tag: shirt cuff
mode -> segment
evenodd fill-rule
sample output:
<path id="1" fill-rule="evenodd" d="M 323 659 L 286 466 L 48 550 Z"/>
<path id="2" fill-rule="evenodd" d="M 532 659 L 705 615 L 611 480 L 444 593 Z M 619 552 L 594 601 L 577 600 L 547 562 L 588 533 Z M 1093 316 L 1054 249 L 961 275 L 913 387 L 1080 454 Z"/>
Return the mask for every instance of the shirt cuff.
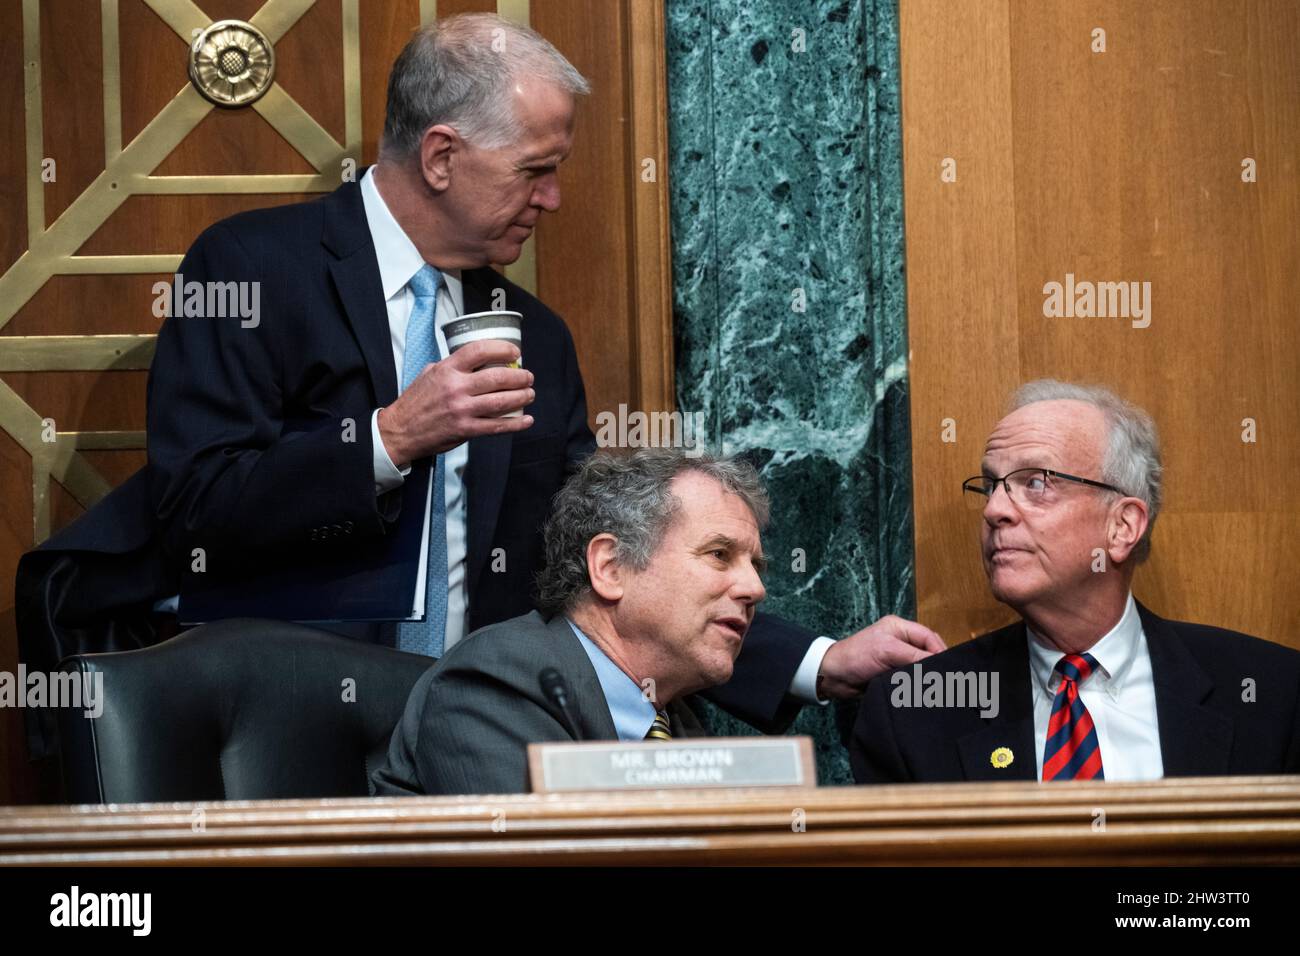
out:
<path id="1" fill-rule="evenodd" d="M 371 426 L 373 470 L 376 496 L 399 487 L 403 484 L 404 478 L 411 470 L 410 464 L 404 469 L 398 469 L 391 460 L 383 443 L 378 424 L 378 408 L 372 413 Z"/>
<path id="2" fill-rule="evenodd" d="M 790 684 L 789 694 L 804 703 L 825 706 L 830 700 L 818 697 L 816 689 L 817 679 L 823 659 L 828 649 L 835 644 L 834 639 L 823 636 L 814 639 Z"/>

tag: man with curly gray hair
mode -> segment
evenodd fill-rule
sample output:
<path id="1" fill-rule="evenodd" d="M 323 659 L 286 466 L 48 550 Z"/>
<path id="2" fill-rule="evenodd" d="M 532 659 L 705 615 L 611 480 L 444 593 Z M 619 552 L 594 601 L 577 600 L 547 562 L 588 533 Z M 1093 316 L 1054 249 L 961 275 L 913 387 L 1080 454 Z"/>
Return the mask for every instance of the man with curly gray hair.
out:
<path id="1" fill-rule="evenodd" d="M 765 589 L 761 576 L 765 563 L 759 532 L 768 518 L 768 502 L 757 473 L 744 461 L 708 456 L 688 457 L 681 451 L 644 449 L 626 456 L 602 451 L 589 458 L 557 495 L 545 532 L 547 563 L 537 582 L 539 611 L 480 630 L 453 648 L 417 683 L 391 744 L 387 764 L 374 775 L 378 794 L 520 792 L 527 789 L 526 748 L 532 742 L 583 739 L 655 740 L 702 733 L 684 697 L 727 681 Z"/>
<path id="2" fill-rule="evenodd" d="M 1134 781 L 1171 776 L 1300 772 L 1300 652 L 1225 629 L 1166 620 L 1136 601 L 1131 590 L 1135 568 L 1151 551 L 1150 536 L 1162 503 L 1162 469 L 1157 432 L 1150 415 L 1106 388 L 1044 379 L 1023 385 L 987 440 L 980 474 L 964 481 L 962 495 L 980 516 L 981 557 L 993 596 L 1019 613 L 1021 622 L 939 654 L 911 674 L 897 672 L 871 682 L 861 708 L 851 747 L 854 772 L 860 783 L 1003 779 Z M 970 674 L 988 676 L 1003 698 L 986 713 L 959 706 L 914 710 L 903 686 L 949 684 Z"/>

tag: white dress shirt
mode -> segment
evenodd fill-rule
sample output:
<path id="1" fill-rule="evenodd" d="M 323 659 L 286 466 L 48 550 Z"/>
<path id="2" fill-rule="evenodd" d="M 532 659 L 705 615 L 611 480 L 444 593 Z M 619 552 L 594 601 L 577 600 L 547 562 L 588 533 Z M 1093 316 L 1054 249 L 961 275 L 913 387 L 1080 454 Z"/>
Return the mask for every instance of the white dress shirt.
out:
<path id="1" fill-rule="evenodd" d="M 1163 773 L 1153 673 L 1145 633 L 1131 592 L 1119 622 L 1087 651 L 1099 666 L 1081 685 L 1078 692 L 1095 725 L 1106 781 L 1135 781 L 1160 779 Z M 1062 678 L 1054 666 L 1066 655 L 1027 628 L 1029 656 L 1034 699 L 1034 723 L 1038 777 L 1041 782 L 1047 730 L 1053 702 Z"/>
<path id="2" fill-rule="evenodd" d="M 408 283 L 426 262 L 392 215 L 374 183 L 374 166 L 362 178 L 361 189 L 366 217 L 376 251 L 389 322 L 392 349 L 399 382 L 404 359 L 406 330 L 414 300 Z M 468 615 L 466 498 L 463 477 L 468 458 L 468 443 L 462 443 L 445 454 L 445 492 L 447 531 L 448 585 L 448 610 L 444 648 L 448 650 L 467 634 Z M 825 704 L 816 694 L 816 680 L 825 652 L 835 641 L 822 636 L 812 642 L 791 683 L 789 692 L 804 703 Z M 459 270 L 443 271 L 444 285 L 439 291 L 435 316 L 435 330 L 442 355 L 448 354 L 441 326 L 448 317 L 464 313 L 463 292 Z M 372 413 L 371 424 L 376 495 L 400 486 L 410 468 L 398 470 L 386 452 L 378 429 L 378 408 Z M 422 595 L 426 568 L 422 560 L 416 592 Z M 427 554 L 427 542 L 422 547 L 422 555 Z"/>
<path id="3" fill-rule="evenodd" d="M 408 284 L 426 262 L 392 215 L 374 184 L 374 166 L 362 178 L 361 189 L 367 222 L 374 243 L 386 305 L 392 348 L 400 391 L 405 349 L 406 332 L 415 299 Z M 466 634 L 468 623 L 467 564 L 467 523 L 466 498 L 463 478 L 468 459 L 468 443 L 462 443 L 444 454 L 444 490 L 447 532 L 448 598 L 444 647 L 447 651 Z M 464 311 L 462 286 L 458 270 L 445 270 L 436 301 L 435 332 L 442 356 L 448 354 L 441 324 Z M 411 467 L 399 470 L 389 458 L 380 435 L 376 408 L 371 419 L 375 487 L 377 495 L 400 486 Z M 416 593 L 424 594 L 426 561 L 421 559 Z M 422 545 L 421 556 L 427 555 L 427 526 L 426 541 Z"/>

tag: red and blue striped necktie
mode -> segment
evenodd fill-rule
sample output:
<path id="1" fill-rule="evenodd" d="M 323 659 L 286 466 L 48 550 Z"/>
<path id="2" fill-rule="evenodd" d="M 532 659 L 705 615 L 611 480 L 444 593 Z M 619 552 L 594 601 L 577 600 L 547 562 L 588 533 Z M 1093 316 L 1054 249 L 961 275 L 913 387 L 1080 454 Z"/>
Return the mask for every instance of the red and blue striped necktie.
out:
<path id="1" fill-rule="evenodd" d="M 1079 687 L 1098 666 L 1094 657 L 1087 653 L 1066 655 L 1056 665 L 1055 670 L 1062 676 L 1054 701 L 1048 725 L 1042 775 L 1043 782 L 1055 780 L 1104 780 L 1104 775 L 1098 737 L 1093 721 L 1079 694 Z"/>

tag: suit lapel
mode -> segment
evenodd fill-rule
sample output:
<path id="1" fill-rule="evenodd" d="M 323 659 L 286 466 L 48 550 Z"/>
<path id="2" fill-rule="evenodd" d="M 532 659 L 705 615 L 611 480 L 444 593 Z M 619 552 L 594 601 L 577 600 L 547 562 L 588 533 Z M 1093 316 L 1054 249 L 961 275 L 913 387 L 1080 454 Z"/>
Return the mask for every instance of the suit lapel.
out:
<path id="1" fill-rule="evenodd" d="M 975 781 L 1037 780 L 1031 682 L 1025 628 L 1022 622 L 1004 629 L 992 641 L 993 649 L 989 659 L 989 670 L 999 674 L 999 713 L 978 730 L 959 738 L 957 742 L 965 779 Z M 993 765 L 993 754 L 1003 749 L 1010 751 L 1013 762 L 1001 768 Z"/>
<path id="2" fill-rule="evenodd" d="M 512 435 L 506 434 L 472 438 L 469 443 L 469 456 L 466 469 L 468 585 L 471 603 L 488 557 L 488 548 L 494 534 L 508 473 Z M 490 283 L 500 280 L 496 273 L 489 269 L 465 270 L 462 275 L 465 314 L 490 310 Z"/>
<path id="3" fill-rule="evenodd" d="M 381 406 L 389 404 L 397 397 L 397 373 L 394 365 L 389 325 L 379 269 L 365 214 L 359 181 L 342 186 L 326 199 L 322 243 L 334 256 L 328 260 L 329 270 L 348 322 L 357 341 L 367 366 L 375 400 Z"/>
<path id="4" fill-rule="evenodd" d="M 1151 661 L 1156 700 L 1160 747 L 1165 777 L 1224 774 L 1228 772 L 1234 732 L 1232 719 L 1203 705 L 1214 688 L 1213 680 L 1194 659 L 1169 623 L 1138 603 L 1138 607 Z"/>

